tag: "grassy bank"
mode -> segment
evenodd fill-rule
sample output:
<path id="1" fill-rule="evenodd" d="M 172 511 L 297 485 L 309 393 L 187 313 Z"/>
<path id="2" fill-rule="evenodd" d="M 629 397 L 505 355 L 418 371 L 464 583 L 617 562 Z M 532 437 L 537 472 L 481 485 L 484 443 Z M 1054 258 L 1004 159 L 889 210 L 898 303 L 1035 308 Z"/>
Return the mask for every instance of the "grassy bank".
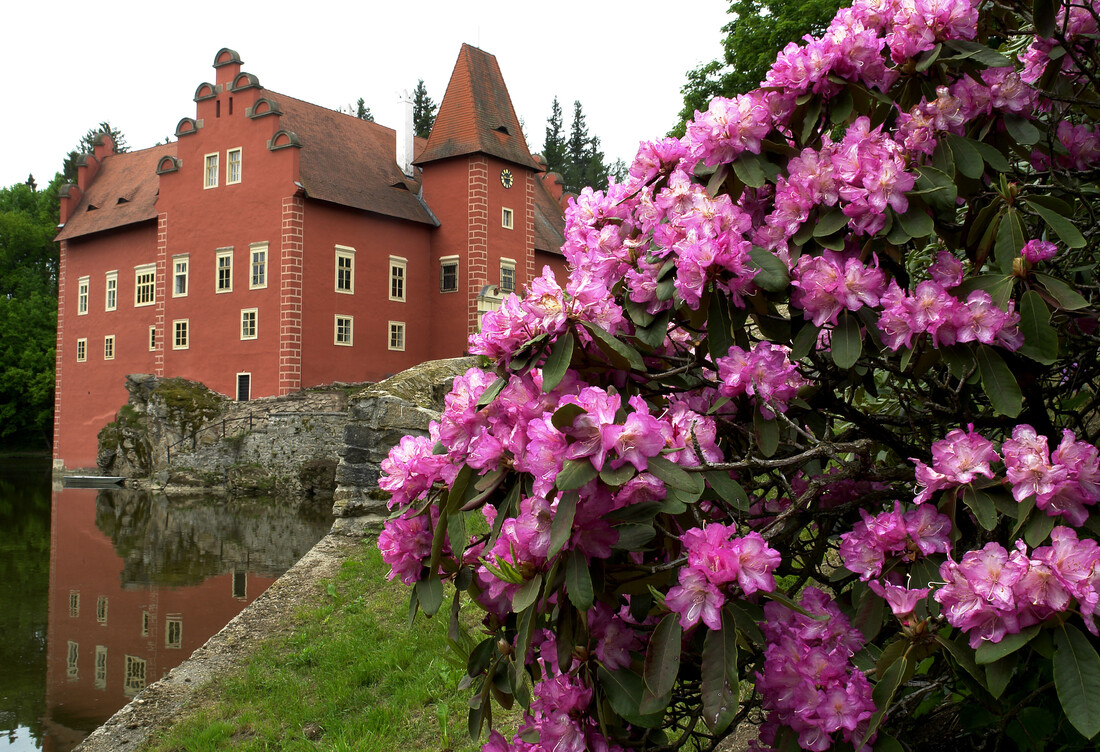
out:
<path id="1" fill-rule="evenodd" d="M 328 584 L 322 605 L 305 610 L 291 634 L 268 639 L 240 672 L 219 678 L 203 692 L 198 709 L 155 737 L 150 749 L 160 752 L 199 752 L 221 750 L 355 750 L 359 751 L 478 750 L 466 734 L 466 694 L 455 689 L 465 672 L 445 659 L 446 620 L 418 617 L 410 630 L 407 619 L 408 587 L 384 579 L 388 569 L 371 541 L 362 550 L 345 563 L 338 577 Z"/>

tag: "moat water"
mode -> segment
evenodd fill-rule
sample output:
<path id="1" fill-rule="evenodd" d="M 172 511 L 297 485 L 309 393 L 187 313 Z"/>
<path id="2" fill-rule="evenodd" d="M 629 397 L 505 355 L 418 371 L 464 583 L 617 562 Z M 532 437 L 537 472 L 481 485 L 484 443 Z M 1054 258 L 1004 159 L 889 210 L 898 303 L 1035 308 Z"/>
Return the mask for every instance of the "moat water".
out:
<path id="1" fill-rule="evenodd" d="M 328 507 L 305 509 L 263 498 L 229 502 L 218 496 L 175 498 L 133 491 L 63 488 L 51 478 L 49 459 L 0 459 L 0 752 L 68 752 L 142 689 L 182 662 L 304 555 L 332 527 Z"/>

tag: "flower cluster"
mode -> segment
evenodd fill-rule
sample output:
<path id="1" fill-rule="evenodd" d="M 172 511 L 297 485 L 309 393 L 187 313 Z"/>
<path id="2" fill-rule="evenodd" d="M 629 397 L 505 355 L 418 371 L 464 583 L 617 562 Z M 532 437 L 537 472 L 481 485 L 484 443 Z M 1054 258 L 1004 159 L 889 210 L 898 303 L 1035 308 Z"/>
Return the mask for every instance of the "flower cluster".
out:
<path id="1" fill-rule="evenodd" d="M 1009 301 L 1007 310 L 1000 308 L 985 290 L 972 290 L 964 302 L 952 295 L 944 285 L 934 279 L 919 283 L 913 293 L 909 294 L 892 280 L 880 300 L 882 307 L 879 322 L 885 346 L 895 351 L 903 347 L 913 347 L 916 338 L 927 333 L 936 347 L 976 341 L 985 344 L 996 344 L 1014 352 L 1023 345 L 1023 337 L 1018 327 L 1019 316 L 1015 311 L 1013 302 Z"/>
<path id="2" fill-rule="evenodd" d="M 971 647 L 976 648 L 984 642 L 1000 642 L 1007 634 L 1014 634 L 1055 614 L 1066 612 L 1074 601 L 1092 634 L 1098 633 L 1094 620 L 1100 601 L 1100 546 L 1092 539 L 1079 539 L 1072 528 L 1058 527 L 1051 532 L 1051 545 L 1035 548 L 1029 556 L 1024 541 L 1017 541 L 1015 550 L 1010 553 L 998 543 L 991 542 L 981 549 L 966 552 L 958 562 L 950 558 L 940 568 L 940 576 L 947 583 L 932 596 L 942 605 L 944 616 L 949 623 L 969 634 Z"/>
<path id="3" fill-rule="evenodd" d="M 827 251 L 821 256 L 802 255 L 793 270 L 791 284 L 796 289 L 791 298 L 793 304 L 802 308 L 806 318 L 812 320 L 817 327 L 827 322 L 835 324 L 841 310 L 855 311 L 864 306 L 878 306 L 880 296 L 886 289 L 885 275 L 876 267 L 867 267 L 858 258 Z"/>
<path id="4" fill-rule="evenodd" d="M 730 347 L 729 354 L 716 360 L 720 382 L 719 393 L 725 397 L 734 397 L 747 394 L 753 398 L 762 415 L 767 418 L 775 417 L 771 405 L 783 413 L 789 402 L 806 382 L 797 371 L 797 366 L 790 361 L 790 351 L 788 347 L 767 342 L 759 342 L 748 352 L 735 345 Z"/>
<path id="5" fill-rule="evenodd" d="M 713 523 L 702 529 L 692 528 L 679 537 L 687 553 L 688 565 L 679 570 L 679 585 L 670 588 L 666 597 L 666 604 L 671 611 L 680 615 L 681 626 L 685 629 L 693 628 L 701 619 L 710 629 L 721 629 L 720 611 L 725 602 L 727 587 L 735 583 L 746 596 L 758 591 L 771 592 L 776 588 L 772 572 L 780 562 L 780 554 L 767 545 L 759 533 L 753 532 L 743 537 L 736 537 L 737 527 Z"/>
<path id="6" fill-rule="evenodd" d="M 862 634 L 852 627 L 833 601 L 819 589 L 808 587 L 802 594 L 802 607 L 810 616 L 805 616 L 777 603 L 769 603 L 764 606 L 765 620 L 762 626 L 767 645 L 763 671 L 756 673 L 756 686 L 769 713 L 760 730 L 760 743 L 773 745 L 779 724 L 789 727 L 798 734 L 798 742 L 802 749 L 820 752 L 829 748 L 836 741 L 835 734 L 845 741 L 857 743 L 875 709 L 870 685 L 863 673 L 852 665 L 851 658 L 863 645 Z"/>
<path id="7" fill-rule="evenodd" d="M 1077 440 L 1073 432 L 1064 429 L 1062 441 L 1052 453 L 1048 451 L 1047 436 L 1041 436 L 1031 426 L 1024 424 L 1014 428 L 1011 439 L 1006 440 L 1002 447 L 1007 479 L 1012 485 L 1013 496 L 1018 502 L 1034 495 L 1036 506 L 1051 516 L 1063 516 L 1071 524 L 1078 526 L 1083 525 L 1088 515 L 1085 506 L 1100 502 L 1100 462 L 1097 447 Z"/>
<path id="8" fill-rule="evenodd" d="M 948 550 L 951 519 L 940 513 L 931 505 L 922 505 L 902 513 L 900 502 L 895 502 L 893 510 L 874 515 L 861 508 L 862 521 L 856 524 L 851 531 L 842 535 L 839 552 L 846 568 L 860 575 L 860 579 L 865 581 L 880 575 L 887 558 L 896 555 L 908 561 L 935 553 L 943 553 Z"/>
<path id="9" fill-rule="evenodd" d="M 991 442 L 976 432 L 971 423 L 966 432 L 956 429 L 949 432 L 944 439 L 934 442 L 932 446 L 933 465 L 929 467 L 919 460 L 911 458 L 916 464 L 915 474 L 918 484 L 923 487 L 914 500 L 918 505 L 929 500 L 934 493 L 942 489 L 951 488 L 972 483 L 979 475 L 991 480 L 995 477 L 990 464 L 1000 459 Z"/>

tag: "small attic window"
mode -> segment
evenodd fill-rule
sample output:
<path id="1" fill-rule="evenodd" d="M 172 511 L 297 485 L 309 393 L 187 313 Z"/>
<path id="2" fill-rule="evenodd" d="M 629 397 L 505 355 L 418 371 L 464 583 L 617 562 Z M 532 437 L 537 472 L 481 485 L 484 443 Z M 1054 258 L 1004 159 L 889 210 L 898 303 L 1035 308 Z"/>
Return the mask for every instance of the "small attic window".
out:
<path id="1" fill-rule="evenodd" d="M 508 128 L 504 125 L 500 125 L 493 129 L 499 133 L 506 135 L 510 135 Z"/>
<path id="2" fill-rule="evenodd" d="M 89 203 L 86 208 L 86 211 L 90 212 L 91 211 L 97 210 L 99 208 L 97 205 L 91 204 Z"/>
<path id="3" fill-rule="evenodd" d="M 403 182 L 399 181 L 391 184 L 391 187 L 407 191 L 409 190 L 408 186 Z"/>
<path id="4" fill-rule="evenodd" d="M 119 197 L 116 203 L 119 204 L 124 204 L 129 202 L 129 199 L 126 197 Z"/>

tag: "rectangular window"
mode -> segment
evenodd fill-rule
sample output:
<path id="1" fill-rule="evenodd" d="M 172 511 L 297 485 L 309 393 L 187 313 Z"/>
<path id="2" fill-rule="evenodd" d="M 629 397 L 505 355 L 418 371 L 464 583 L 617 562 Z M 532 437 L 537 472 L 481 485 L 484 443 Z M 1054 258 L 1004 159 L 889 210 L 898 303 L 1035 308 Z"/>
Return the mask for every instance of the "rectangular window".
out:
<path id="1" fill-rule="evenodd" d="M 179 297 L 186 296 L 188 292 L 189 264 L 189 257 L 185 255 L 173 257 L 173 297 Z"/>
<path id="2" fill-rule="evenodd" d="M 166 616 L 165 643 L 166 648 L 174 649 L 178 649 L 182 647 L 182 616 L 178 614 Z"/>
<path id="3" fill-rule="evenodd" d="M 510 293 L 515 291 L 515 261 L 504 257 L 501 261 L 500 276 L 500 289 L 501 293 Z"/>
<path id="4" fill-rule="evenodd" d="M 85 362 L 87 357 L 87 338 L 79 338 L 76 343 L 76 358 L 77 362 Z"/>
<path id="5" fill-rule="evenodd" d="M 354 292 L 354 248 L 336 246 L 335 255 L 335 291 L 350 294 Z"/>
<path id="6" fill-rule="evenodd" d="M 352 346 L 353 342 L 353 317 L 347 316 L 335 315 L 335 323 L 334 344 L 344 346 Z"/>
<path id="7" fill-rule="evenodd" d="M 134 696 L 144 688 L 146 684 L 146 660 L 126 654 L 125 663 L 124 692 L 125 696 Z"/>
<path id="8" fill-rule="evenodd" d="M 457 292 L 458 288 L 458 268 L 459 266 L 458 257 L 448 257 L 441 259 L 440 274 L 440 291 L 445 293 L 448 292 Z"/>
<path id="9" fill-rule="evenodd" d="M 405 280 L 407 263 L 406 259 L 400 257 L 390 256 L 390 295 L 389 299 L 395 301 L 405 301 Z"/>
<path id="10" fill-rule="evenodd" d="M 150 619 L 150 615 L 148 611 L 143 611 L 142 616 L 142 626 L 141 633 L 143 637 L 147 637 L 149 632 Z"/>
<path id="11" fill-rule="evenodd" d="M 90 281 L 89 277 L 81 277 L 78 281 L 78 300 L 77 311 L 78 315 L 83 315 L 88 313 L 89 307 L 89 295 Z"/>
<path id="12" fill-rule="evenodd" d="M 257 323 L 258 309 L 254 308 L 250 309 L 243 309 L 241 312 L 241 340 L 247 340 L 257 339 Z"/>
<path id="13" fill-rule="evenodd" d="M 78 618 L 80 609 L 80 596 L 78 591 L 71 591 L 69 597 L 69 616 L 72 618 Z"/>
<path id="14" fill-rule="evenodd" d="M 242 148 L 235 148 L 227 151 L 226 180 L 227 185 L 241 182 L 242 160 Z"/>
<path id="15" fill-rule="evenodd" d="M 177 320 L 173 322 L 174 332 L 173 345 L 173 349 L 189 349 L 189 320 L 184 320 Z"/>
<path id="16" fill-rule="evenodd" d="M 97 645 L 95 655 L 95 672 L 94 685 L 96 689 L 106 689 L 107 667 L 107 646 Z"/>
<path id="17" fill-rule="evenodd" d="M 513 229 L 513 210 L 509 208 L 502 208 L 502 227 L 506 229 Z"/>
<path id="18" fill-rule="evenodd" d="M 245 599 L 247 596 L 247 571 L 239 570 L 234 569 L 232 579 L 232 597 L 236 599 Z"/>
<path id="19" fill-rule="evenodd" d="M 156 273 L 156 267 L 154 263 L 135 267 L 135 307 L 151 305 L 155 303 Z"/>
<path id="20" fill-rule="evenodd" d="M 104 339 L 104 360 L 113 360 L 115 356 L 115 335 L 107 335 Z"/>
<path id="21" fill-rule="evenodd" d="M 78 680 L 78 664 L 79 650 L 78 643 L 70 640 L 67 644 L 67 680 L 74 681 Z"/>
<path id="22" fill-rule="evenodd" d="M 101 624 L 107 624 L 108 614 L 108 600 L 106 596 L 99 596 L 97 600 L 96 615 L 97 622 Z"/>
<path id="23" fill-rule="evenodd" d="M 237 401 L 241 402 L 250 400 L 250 395 L 251 373 L 237 373 Z"/>
<path id="24" fill-rule="evenodd" d="M 266 273 L 267 263 L 267 254 L 268 244 L 265 242 L 250 245 L 251 264 L 250 289 L 267 288 L 267 277 Z"/>
<path id="25" fill-rule="evenodd" d="M 214 153 L 205 155 L 204 184 L 204 189 L 214 188 L 218 186 L 219 172 L 219 153 Z"/>
<path id="26" fill-rule="evenodd" d="M 156 325 L 149 325 L 148 347 L 149 351 L 154 351 L 156 348 Z"/>
<path id="27" fill-rule="evenodd" d="M 233 264 L 232 253 L 232 249 L 218 250 L 216 256 L 216 293 L 232 292 L 232 268 Z"/>
<path id="28" fill-rule="evenodd" d="M 105 287 L 105 311 L 114 311 L 117 307 L 117 271 L 106 272 Z"/>
<path id="29" fill-rule="evenodd" d="M 401 351 L 405 350 L 405 324 L 402 322 L 393 322 L 392 320 L 389 324 L 389 349 Z"/>

